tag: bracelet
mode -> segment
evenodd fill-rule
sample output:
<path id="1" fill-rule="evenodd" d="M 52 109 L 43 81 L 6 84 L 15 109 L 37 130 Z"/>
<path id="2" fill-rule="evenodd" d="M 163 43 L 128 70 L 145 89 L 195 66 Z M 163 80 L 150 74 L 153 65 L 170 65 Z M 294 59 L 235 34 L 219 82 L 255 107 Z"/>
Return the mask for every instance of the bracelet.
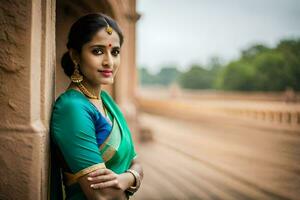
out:
<path id="1" fill-rule="evenodd" d="M 141 183 L 141 179 L 139 173 L 137 171 L 130 169 L 126 170 L 126 172 L 128 172 L 132 174 L 134 176 L 135 180 L 135 185 L 130 187 L 127 189 L 125 190 L 127 191 L 129 195 L 133 195 L 139 188 Z"/>

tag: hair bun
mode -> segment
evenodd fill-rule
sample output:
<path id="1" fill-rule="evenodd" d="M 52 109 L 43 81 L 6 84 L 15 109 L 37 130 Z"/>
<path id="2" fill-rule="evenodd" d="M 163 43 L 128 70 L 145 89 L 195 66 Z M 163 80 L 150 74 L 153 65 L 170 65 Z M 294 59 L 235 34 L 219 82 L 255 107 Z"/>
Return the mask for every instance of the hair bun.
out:
<path id="1" fill-rule="evenodd" d="M 64 73 L 68 76 L 70 77 L 72 74 L 74 70 L 74 64 L 70 56 L 68 51 L 64 53 L 61 60 L 61 65 L 64 70 Z"/>

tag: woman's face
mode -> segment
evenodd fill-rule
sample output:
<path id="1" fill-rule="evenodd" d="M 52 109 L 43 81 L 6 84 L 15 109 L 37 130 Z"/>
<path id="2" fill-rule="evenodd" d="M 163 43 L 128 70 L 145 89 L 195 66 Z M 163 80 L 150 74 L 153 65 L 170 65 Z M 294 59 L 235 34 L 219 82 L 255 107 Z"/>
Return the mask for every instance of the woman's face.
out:
<path id="1" fill-rule="evenodd" d="M 102 84 L 112 84 L 120 64 L 120 40 L 117 32 L 113 30 L 112 34 L 110 35 L 107 33 L 105 27 L 96 33 L 93 37 L 91 41 L 83 45 L 80 57 L 79 66 L 80 64 L 80 69 L 85 79 L 91 84 L 97 85 Z"/>

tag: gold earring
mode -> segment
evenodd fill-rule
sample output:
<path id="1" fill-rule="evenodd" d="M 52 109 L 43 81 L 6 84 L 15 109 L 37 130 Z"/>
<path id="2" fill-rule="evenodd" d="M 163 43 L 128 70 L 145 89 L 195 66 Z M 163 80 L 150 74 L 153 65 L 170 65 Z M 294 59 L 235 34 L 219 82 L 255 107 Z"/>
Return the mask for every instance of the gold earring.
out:
<path id="1" fill-rule="evenodd" d="M 75 68 L 73 73 L 70 78 L 71 78 L 71 81 L 75 83 L 79 83 L 83 80 L 83 76 L 79 73 L 79 69 L 78 64 L 75 64 L 75 65 L 74 69 Z"/>

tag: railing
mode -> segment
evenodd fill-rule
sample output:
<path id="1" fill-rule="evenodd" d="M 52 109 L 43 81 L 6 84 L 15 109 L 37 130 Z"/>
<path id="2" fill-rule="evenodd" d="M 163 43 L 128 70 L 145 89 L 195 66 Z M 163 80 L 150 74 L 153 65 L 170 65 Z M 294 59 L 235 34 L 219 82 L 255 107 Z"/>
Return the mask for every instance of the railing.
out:
<path id="1" fill-rule="evenodd" d="M 137 101 L 140 109 L 144 111 L 152 113 L 177 117 L 184 117 L 188 116 L 196 119 L 208 115 L 213 115 L 227 117 L 239 118 L 253 120 L 266 124 L 272 125 L 276 125 L 277 127 L 286 128 L 290 130 L 300 130 L 300 103 L 294 103 L 272 102 L 242 101 L 234 101 L 210 100 L 212 101 L 205 100 L 197 101 L 189 99 L 185 100 L 177 98 L 152 99 L 148 97 L 138 97 Z"/>

